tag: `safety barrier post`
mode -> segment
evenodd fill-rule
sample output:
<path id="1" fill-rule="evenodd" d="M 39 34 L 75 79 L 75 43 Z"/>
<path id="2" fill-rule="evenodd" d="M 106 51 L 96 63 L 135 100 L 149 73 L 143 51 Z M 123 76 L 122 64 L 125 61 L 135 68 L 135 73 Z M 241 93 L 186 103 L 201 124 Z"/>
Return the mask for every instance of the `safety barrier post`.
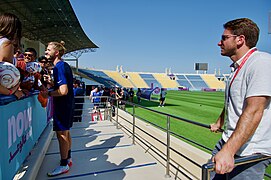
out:
<path id="1" fill-rule="evenodd" d="M 119 103 L 117 99 L 116 106 L 116 127 L 118 130 L 118 113 Z"/>
<path id="2" fill-rule="evenodd" d="M 107 107 L 109 111 L 108 114 L 110 122 L 112 122 L 112 113 L 113 109 L 112 109 L 114 105 L 112 105 L 114 104 L 110 102 L 108 107 Z M 111 100 L 112 102 L 112 99 Z"/>
<path id="3" fill-rule="evenodd" d="M 204 164 L 202 167 L 202 180 L 208 180 L 210 178 L 210 174 L 208 166 L 208 164 Z"/>
<path id="4" fill-rule="evenodd" d="M 167 157 L 166 168 L 166 173 L 165 177 L 168 178 L 172 177 L 170 175 L 170 118 L 167 114 L 167 150 L 166 155 L 167 155 L 166 159 Z"/>
<path id="5" fill-rule="evenodd" d="M 108 97 L 106 97 L 106 100 L 104 106 L 105 107 L 104 112 L 104 120 L 107 120 L 108 118 Z"/>
<path id="6" fill-rule="evenodd" d="M 135 106 L 133 103 L 133 143 L 135 146 Z"/>

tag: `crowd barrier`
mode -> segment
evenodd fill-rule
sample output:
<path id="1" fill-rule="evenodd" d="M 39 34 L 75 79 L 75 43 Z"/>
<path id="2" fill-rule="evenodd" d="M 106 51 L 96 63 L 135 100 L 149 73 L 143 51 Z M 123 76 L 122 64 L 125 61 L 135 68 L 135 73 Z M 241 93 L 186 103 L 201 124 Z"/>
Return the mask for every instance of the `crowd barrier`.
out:
<path id="1" fill-rule="evenodd" d="M 1 134 L 0 139 L 0 180 L 12 179 L 26 158 L 30 153 L 32 149 L 37 142 L 41 134 L 46 127 L 52 115 L 51 107 L 51 99 L 48 99 L 48 103 L 46 108 L 43 108 L 37 98 L 37 93 L 34 93 L 23 99 L 18 100 L 13 96 L 0 96 L 0 119 L 1 123 L 0 130 Z"/>
<path id="2" fill-rule="evenodd" d="M 179 117 L 163 112 L 157 111 L 151 108 L 125 101 L 123 104 L 128 105 L 133 109 L 129 111 L 125 111 L 126 107 L 119 107 L 118 100 L 117 103 L 114 107 L 114 116 L 112 112 L 113 108 L 109 108 L 109 119 L 116 122 L 116 127 L 121 128 L 131 136 L 134 145 L 135 141 L 143 147 L 163 164 L 166 169 L 165 177 L 170 177 L 171 172 L 176 179 L 193 179 L 210 180 L 210 171 L 214 171 L 214 163 L 208 161 L 211 157 L 211 149 L 203 145 L 199 142 L 194 141 L 186 137 L 176 133 L 171 130 L 174 121 L 182 121 L 198 127 L 203 128 L 209 131 L 210 127 L 209 124 L 205 124 L 195 121 Z M 267 156 L 260 154 L 255 154 L 235 159 L 235 166 L 257 162 L 268 159 L 271 159 L 271 156 Z M 163 124 L 167 127 L 163 127 L 144 118 L 144 116 L 147 112 L 154 113 L 152 117 L 160 117 L 164 116 L 165 120 Z M 160 133 L 151 129 L 149 125 L 161 130 Z M 271 178 L 270 174 L 265 173 L 264 177 L 269 179 Z M 143 115 L 139 115 L 135 112 L 140 110 Z M 208 154 L 200 149 L 204 149 L 210 152 L 209 155 Z M 120 108 L 126 113 L 124 113 L 118 109 Z M 193 143 L 196 147 L 189 145 Z M 145 122 L 142 124 L 139 122 Z M 176 139 L 177 136 L 180 139 Z"/>

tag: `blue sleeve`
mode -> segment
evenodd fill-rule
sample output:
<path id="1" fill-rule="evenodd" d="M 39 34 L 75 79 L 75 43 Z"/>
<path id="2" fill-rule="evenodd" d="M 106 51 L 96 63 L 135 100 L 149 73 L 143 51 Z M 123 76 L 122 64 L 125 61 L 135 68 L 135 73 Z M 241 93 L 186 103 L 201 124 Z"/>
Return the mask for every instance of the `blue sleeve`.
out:
<path id="1" fill-rule="evenodd" d="M 59 65 L 55 67 L 57 67 L 56 71 L 57 69 L 57 82 L 56 82 L 58 87 L 62 85 L 67 84 L 67 80 L 65 76 L 65 70 L 64 63 L 60 62 L 62 63 L 56 64 Z"/>

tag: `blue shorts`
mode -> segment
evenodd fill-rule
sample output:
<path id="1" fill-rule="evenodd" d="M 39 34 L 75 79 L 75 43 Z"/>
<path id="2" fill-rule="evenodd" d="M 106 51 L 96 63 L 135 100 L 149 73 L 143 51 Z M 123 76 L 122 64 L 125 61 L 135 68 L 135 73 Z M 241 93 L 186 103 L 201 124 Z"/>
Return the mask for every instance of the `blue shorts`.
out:
<path id="1" fill-rule="evenodd" d="M 73 122 L 73 116 L 74 110 L 72 109 L 68 110 L 68 108 L 66 112 L 54 112 L 53 119 L 53 130 L 56 131 L 61 131 L 70 130 L 71 126 L 72 128 Z"/>

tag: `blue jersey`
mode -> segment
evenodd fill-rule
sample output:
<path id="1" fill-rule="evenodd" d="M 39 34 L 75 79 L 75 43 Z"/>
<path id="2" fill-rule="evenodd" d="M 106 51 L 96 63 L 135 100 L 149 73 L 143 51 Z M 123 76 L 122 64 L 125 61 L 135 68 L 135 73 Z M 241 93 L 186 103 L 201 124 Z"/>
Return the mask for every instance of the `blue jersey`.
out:
<path id="1" fill-rule="evenodd" d="M 93 95 L 93 102 L 96 103 L 100 103 L 101 102 L 100 97 L 101 95 L 102 97 L 102 93 L 100 91 L 98 92 L 94 92 Z"/>
<path id="2" fill-rule="evenodd" d="M 56 122 L 57 126 L 57 130 L 68 130 L 72 125 L 73 118 L 74 104 L 73 82 L 73 76 L 72 71 L 70 67 L 67 63 L 63 61 L 59 61 L 55 66 L 53 70 L 54 82 L 54 89 L 57 90 L 61 85 L 65 85 L 66 84 L 68 88 L 68 92 L 67 95 L 53 97 L 54 109 L 54 122 Z"/>

